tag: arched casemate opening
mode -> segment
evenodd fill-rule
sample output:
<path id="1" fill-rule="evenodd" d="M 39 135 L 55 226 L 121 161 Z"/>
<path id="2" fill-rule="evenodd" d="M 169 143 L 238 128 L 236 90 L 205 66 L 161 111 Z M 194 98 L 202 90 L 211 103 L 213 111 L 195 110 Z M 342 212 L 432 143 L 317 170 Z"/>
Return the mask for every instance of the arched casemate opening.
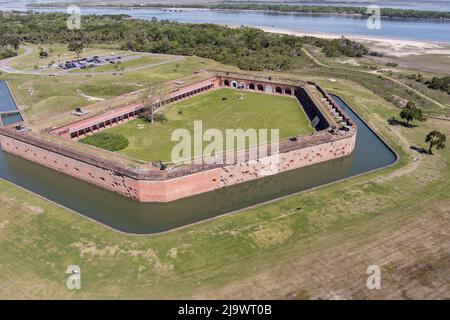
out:
<path id="1" fill-rule="evenodd" d="M 254 83 L 250 83 L 249 85 L 249 89 L 251 90 L 255 90 L 255 84 Z"/>
<path id="2" fill-rule="evenodd" d="M 286 87 L 285 90 L 285 94 L 290 95 L 292 94 L 292 90 L 290 88 Z"/>
<path id="3" fill-rule="evenodd" d="M 246 89 L 246 84 L 244 82 L 240 82 L 242 83 L 239 83 L 239 89 Z"/>
<path id="4" fill-rule="evenodd" d="M 294 93 L 296 97 L 298 94 L 300 94 L 300 89 L 299 88 L 295 88 Z"/>
<path id="5" fill-rule="evenodd" d="M 278 94 L 282 94 L 282 88 L 278 86 L 275 88 L 275 92 Z"/>
<path id="6" fill-rule="evenodd" d="M 231 84 L 233 88 L 237 88 L 238 87 L 238 83 L 236 81 L 232 81 Z"/>
<path id="7" fill-rule="evenodd" d="M 264 88 L 262 84 L 258 84 L 257 87 L 258 90 L 260 91 L 264 91 Z"/>
<path id="8" fill-rule="evenodd" d="M 229 80 L 224 80 L 224 86 L 230 86 L 230 84 Z"/>

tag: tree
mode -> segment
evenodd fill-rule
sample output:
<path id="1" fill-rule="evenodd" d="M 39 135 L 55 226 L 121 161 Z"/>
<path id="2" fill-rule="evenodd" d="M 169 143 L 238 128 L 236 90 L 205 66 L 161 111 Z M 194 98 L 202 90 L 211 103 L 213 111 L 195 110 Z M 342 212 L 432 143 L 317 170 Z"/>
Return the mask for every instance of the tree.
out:
<path id="1" fill-rule="evenodd" d="M 10 48 L 6 47 L 5 48 L 1 47 L 0 48 L 0 59 L 2 59 L 17 56 L 17 52 Z"/>
<path id="2" fill-rule="evenodd" d="M 68 50 L 71 51 L 75 51 L 80 50 L 80 52 L 83 48 L 83 44 L 80 42 L 74 41 L 70 41 L 68 44 Z"/>
<path id="3" fill-rule="evenodd" d="M 432 130 L 426 137 L 425 142 L 429 144 L 429 148 L 428 152 L 429 154 L 433 154 L 432 152 L 432 148 L 435 147 L 439 150 L 445 148 L 446 136 L 442 133 L 436 130 Z"/>
<path id="4" fill-rule="evenodd" d="M 141 95 L 141 101 L 143 105 L 146 110 L 141 116 L 142 117 L 151 123 L 154 123 L 156 111 L 161 108 L 161 103 L 165 98 L 165 93 L 162 89 L 162 87 L 159 83 L 155 85 L 149 85 L 145 91 Z"/>
<path id="5" fill-rule="evenodd" d="M 44 51 L 44 49 L 43 48 L 39 46 L 38 49 L 39 47 L 39 54 L 40 58 L 44 58 L 48 57 L 48 53 Z"/>
<path id="6" fill-rule="evenodd" d="M 80 55 L 82 51 L 80 50 L 82 49 L 76 49 L 75 52 L 78 60 L 80 57 Z"/>
<path id="7" fill-rule="evenodd" d="M 406 106 L 404 107 L 400 113 L 400 117 L 406 121 L 407 126 L 409 126 L 409 122 L 413 120 L 416 120 L 421 122 L 426 121 L 426 119 L 423 115 L 421 108 L 416 107 L 414 103 L 412 102 L 408 102 Z"/>

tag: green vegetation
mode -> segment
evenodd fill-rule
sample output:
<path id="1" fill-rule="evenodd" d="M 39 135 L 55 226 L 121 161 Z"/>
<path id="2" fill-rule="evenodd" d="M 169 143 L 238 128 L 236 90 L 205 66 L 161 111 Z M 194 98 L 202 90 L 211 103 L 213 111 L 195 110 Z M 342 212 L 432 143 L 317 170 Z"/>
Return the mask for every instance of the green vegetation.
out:
<path id="1" fill-rule="evenodd" d="M 19 48 L 20 42 L 19 38 L 17 36 L 6 33 L 7 34 L 0 33 L 0 60 L 3 59 L 13 57 L 17 55 L 17 52 Z M 2 13 L 0 10 L 0 21 Z"/>
<path id="2" fill-rule="evenodd" d="M 429 88 L 437 90 L 440 90 L 449 94 L 450 94 L 450 76 L 446 76 L 441 78 L 437 77 L 433 77 L 431 81 L 427 82 Z"/>
<path id="3" fill-rule="evenodd" d="M 82 42 L 78 41 L 70 41 L 67 47 L 69 51 L 79 51 L 83 50 L 84 47 Z"/>
<path id="4" fill-rule="evenodd" d="M 298 5 L 284 4 L 240 3 L 195 4 L 189 4 L 177 3 L 173 5 L 162 3 L 153 3 L 149 4 L 141 3 L 135 4 L 131 3 L 127 4 L 107 4 L 103 5 L 98 3 L 90 4 L 84 2 L 79 5 L 85 7 L 100 7 L 104 6 L 111 7 L 137 7 L 166 8 L 174 7 L 177 8 L 204 8 L 224 10 L 258 10 L 280 12 L 286 12 L 322 14 L 358 15 L 366 17 L 372 14 L 367 12 L 367 7 L 361 6 L 360 7 L 324 5 L 320 6 L 314 5 Z M 425 19 L 450 19 L 450 13 L 437 11 L 388 8 L 381 8 L 381 16 L 385 18 L 402 18 Z M 58 3 L 46 3 L 44 4 L 30 4 L 29 7 L 47 7 L 64 6 L 64 4 Z"/>
<path id="5" fill-rule="evenodd" d="M 126 72 L 122 75 L 98 74 L 94 76 L 84 75 L 68 74 L 61 76 L 28 75 L 24 74 L 0 74 L 0 79 L 7 80 L 16 99 L 18 104 L 25 107 L 23 111 L 28 121 L 35 125 L 42 123 L 43 128 L 53 125 L 61 125 L 65 121 L 74 121 L 69 112 L 80 106 L 91 112 L 103 111 L 111 107 L 116 107 L 127 103 L 138 102 L 138 95 L 119 96 L 141 89 L 146 85 L 153 83 L 167 82 L 185 77 L 189 77 L 184 84 L 202 79 L 202 75 L 193 75 L 196 71 L 207 68 L 216 69 L 222 69 L 231 68 L 219 64 L 213 61 L 195 57 L 183 57 L 183 59 L 147 68 L 143 67 L 133 71 Z M 34 53 L 24 56 L 18 57 L 13 65 L 18 64 L 24 68 L 39 57 Z M 104 49 L 94 48 L 84 48 L 85 52 L 89 54 L 96 52 L 108 52 Z M 55 44 L 52 46 L 56 52 L 69 51 L 65 48 Z M 93 100 L 82 96 L 82 94 L 96 98 L 105 99 L 105 101 Z M 174 84 L 166 84 L 172 88 Z M 33 50 L 38 48 L 32 45 Z"/>
<path id="6" fill-rule="evenodd" d="M 295 5 L 273 4 L 256 4 L 253 3 L 249 4 L 219 4 L 209 6 L 215 9 L 251 10 L 263 10 L 267 11 L 290 12 L 306 13 L 325 14 L 349 14 L 353 15 L 357 14 L 366 17 L 372 14 L 367 12 L 367 7 L 332 6 L 331 5 L 323 6 Z M 381 8 L 381 16 L 385 18 L 394 18 L 437 19 L 450 19 L 450 13 L 448 12 L 431 11 L 411 10 L 388 8 Z"/>
<path id="7" fill-rule="evenodd" d="M 130 68 L 139 68 L 148 65 L 165 61 L 167 60 L 167 57 L 161 56 L 144 56 L 146 57 L 132 59 L 124 61 L 118 61 L 112 65 L 111 63 L 101 66 L 80 70 L 74 70 L 71 72 L 108 72 L 117 71 L 117 69 L 122 70 Z"/>
<path id="8" fill-rule="evenodd" d="M 149 162 L 158 160 L 170 162 L 172 149 L 178 142 L 171 142 L 171 136 L 173 131 L 180 128 L 188 129 L 192 134 L 195 121 L 202 120 L 203 132 L 210 128 L 219 129 L 225 135 L 225 129 L 269 129 L 280 129 L 279 135 L 281 140 L 300 134 L 309 134 L 313 131 L 306 116 L 296 100 L 288 97 L 267 95 L 261 93 L 243 92 L 232 89 L 220 89 L 205 93 L 167 107 L 164 111 L 164 115 L 167 121 L 150 123 L 144 119 L 137 119 L 104 131 L 109 133 L 121 134 L 129 139 L 130 145 L 119 152 L 125 155 Z"/>
<path id="9" fill-rule="evenodd" d="M 296 74 L 312 80 L 317 76 L 324 77 L 346 79 L 352 79 L 383 98 L 387 101 L 392 103 L 398 107 L 403 108 L 409 100 L 422 107 L 424 114 L 431 115 L 450 115 L 449 103 L 448 95 L 428 89 L 424 83 L 414 81 L 410 81 L 406 83 L 405 79 L 400 79 L 399 76 L 380 73 L 375 73 L 371 70 L 367 70 L 365 65 L 360 68 L 333 64 L 328 66 L 329 59 L 323 53 L 319 61 L 312 55 L 319 67 L 312 69 L 305 69 L 297 71 L 292 71 L 291 74 Z M 309 46 L 305 47 L 305 51 L 309 53 L 311 49 L 316 47 Z M 355 58 L 359 62 L 361 58 Z M 428 100 L 427 97 L 433 97 Z"/>
<path id="10" fill-rule="evenodd" d="M 312 37 L 305 37 L 306 41 L 307 42 L 313 45 L 321 48 L 327 57 L 337 57 L 343 55 L 350 57 L 361 57 L 369 53 L 369 50 L 362 44 L 342 37 L 338 39 L 329 40 Z"/>
<path id="11" fill-rule="evenodd" d="M 267 33 L 258 29 L 243 27 L 235 29 L 211 24 L 182 24 L 175 22 L 151 20 L 151 21 L 132 19 L 124 15 L 102 16 L 89 15 L 83 16 L 83 28 L 79 30 L 69 30 L 65 27 L 68 15 L 61 13 L 19 15 L 15 14 L 5 14 L 0 17 L 0 35 L 11 35 L 16 40 L 37 44 L 68 43 L 71 49 L 75 49 L 79 39 L 83 39 L 83 46 L 117 43 L 125 50 L 184 55 L 194 55 L 215 60 L 222 63 L 239 67 L 239 69 L 259 71 L 265 70 L 274 71 L 290 70 L 304 66 L 305 62 L 301 48 L 304 41 L 315 41 L 315 39 Z M 363 46 L 347 39 L 337 40 L 320 40 L 321 45 L 329 49 L 330 54 L 341 54 L 353 56 L 359 56 L 367 53 L 367 49 Z M 81 48 L 75 51 L 79 55 Z"/>
<path id="12" fill-rule="evenodd" d="M 3 59 L 12 57 L 17 56 L 17 52 L 13 49 L 9 47 L 1 47 L 0 45 L 0 59 Z"/>
<path id="13" fill-rule="evenodd" d="M 105 132 L 99 132 L 87 137 L 80 139 L 80 142 L 111 151 L 118 151 L 123 149 L 127 147 L 129 143 L 128 139 L 121 135 Z"/>
<path id="14" fill-rule="evenodd" d="M 422 74 L 420 73 L 416 73 L 418 74 L 412 73 L 414 74 L 409 75 L 407 78 L 411 80 L 414 80 L 418 82 L 424 82 L 424 78 Z"/>
<path id="15" fill-rule="evenodd" d="M 226 64 L 236 65 L 243 69 L 250 70 L 287 70 L 293 67 L 296 63 L 295 59 L 301 56 L 301 38 L 285 35 L 277 35 L 266 33 L 260 30 L 244 27 L 237 29 L 233 29 L 221 26 L 205 24 L 181 24 L 174 22 L 154 20 L 150 21 L 131 19 L 124 15 L 102 16 L 88 15 L 83 17 L 83 28 L 79 30 L 68 30 L 66 26 L 67 15 L 62 13 L 50 13 L 48 14 L 5 14 L 0 17 L 0 35 L 6 34 L 13 35 L 15 39 L 33 43 L 67 43 L 72 44 L 82 39 L 85 46 L 94 44 L 107 43 L 121 43 L 121 47 L 127 50 L 186 55 L 195 55 L 207 58 L 211 58 Z"/>
<path id="16" fill-rule="evenodd" d="M 29 54 L 18 57 L 11 62 L 11 66 L 19 70 L 23 70 L 32 69 L 34 65 L 43 66 L 47 66 L 56 63 L 60 63 L 77 58 L 77 53 L 73 51 L 69 51 L 66 45 L 57 43 L 41 44 L 37 45 L 28 43 L 24 44 L 33 51 Z M 117 50 L 117 48 L 110 44 L 110 48 L 100 48 L 95 46 L 84 48 L 82 52 L 78 53 L 83 57 L 91 57 L 95 55 L 109 55 L 112 51 L 119 55 L 126 56 L 135 54 L 128 51 Z M 41 47 L 43 51 L 47 52 L 48 56 L 42 58 L 39 54 Z M 54 73 L 58 73 L 56 69 Z"/>
<path id="17" fill-rule="evenodd" d="M 432 154 L 432 148 L 435 147 L 439 150 L 445 148 L 446 136 L 442 133 L 436 130 L 434 130 L 427 134 L 425 141 L 427 143 L 429 143 L 429 148 L 427 153 Z"/>
<path id="18" fill-rule="evenodd" d="M 414 103 L 410 102 L 409 101 L 405 107 L 404 107 L 400 113 L 400 117 L 405 120 L 406 120 L 406 125 L 409 126 L 409 122 L 413 120 L 416 120 L 422 122 L 426 120 L 422 113 L 422 109 L 417 107 Z"/>
<path id="19" fill-rule="evenodd" d="M 450 205 L 450 150 L 446 148 L 432 157 L 409 150 L 410 145 L 424 145 L 424 136 L 435 127 L 445 134 L 450 134 L 450 122 L 433 119 L 412 131 L 402 126 L 387 126 L 385 119 L 398 114 L 399 110 L 352 79 L 338 79 L 332 83 L 328 81 L 330 76 L 321 77 L 315 76 L 314 80 L 344 98 L 358 114 L 400 154 L 402 160 L 395 166 L 215 219 L 157 236 L 139 237 L 119 233 L 0 180 L 0 298 L 23 299 L 69 298 L 78 299 L 144 299 L 209 298 L 286 299 L 293 293 L 299 298 L 328 299 L 338 293 L 340 299 L 440 299 L 448 296 L 445 286 L 449 268 L 448 249 L 448 209 Z M 366 268 L 375 262 L 380 264 L 383 276 L 383 290 L 366 290 Z M 67 266 L 77 264 L 83 272 L 81 290 L 68 290 L 65 285 Z M 434 248 L 430 254 L 425 248 Z M 426 284 L 418 279 L 427 279 Z"/>

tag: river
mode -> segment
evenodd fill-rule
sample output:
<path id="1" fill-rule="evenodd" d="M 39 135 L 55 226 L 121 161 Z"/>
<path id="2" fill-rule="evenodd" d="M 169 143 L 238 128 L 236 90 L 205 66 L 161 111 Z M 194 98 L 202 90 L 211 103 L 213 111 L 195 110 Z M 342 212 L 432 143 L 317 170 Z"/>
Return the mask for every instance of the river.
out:
<path id="1" fill-rule="evenodd" d="M 368 29 L 365 19 L 352 16 L 296 14 L 254 11 L 239 11 L 196 9 L 184 9 L 180 12 L 147 8 L 136 8 L 129 10 L 120 10 L 116 8 L 81 8 L 81 14 L 126 14 L 139 19 L 150 19 L 154 17 L 160 20 L 168 20 L 186 23 L 213 23 L 234 26 L 245 25 L 257 27 L 268 27 L 277 28 L 300 32 L 377 37 L 382 37 L 443 43 L 450 43 L 450 21 L 414 20 L 396 20 L 382 19 L 380 30 Z M 25 2 L 5 2 L 0 4 L 0 10 L 26 10 Z M 65 8 L 41 8 L 34 11 L 41 12 L 65 11 Z"/>

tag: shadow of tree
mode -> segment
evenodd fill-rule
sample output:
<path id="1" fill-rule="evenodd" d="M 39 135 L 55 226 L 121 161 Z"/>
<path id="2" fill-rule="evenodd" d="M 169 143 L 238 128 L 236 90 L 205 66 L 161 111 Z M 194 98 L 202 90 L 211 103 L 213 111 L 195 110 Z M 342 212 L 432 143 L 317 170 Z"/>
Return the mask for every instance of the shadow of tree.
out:
<path id="1" fill-rule="evenodd" d="M 398 120 L 394 117 L 391 118 L 387 120 L 389 125 L 394 125 L 392 126 L 399 125 L 400 125 L 407 128 L 413 128 L 418 127 L 418 125 L 408 124 L 407 122 L 400 120 Z"/>
<path id="2" fill-rule="evenodd" d="M 419 152 L 417 153 L 426 154 L 430 154 L 427 149 L 420 147 L 411 145 L 410 148 L 410 149 Z"/>

